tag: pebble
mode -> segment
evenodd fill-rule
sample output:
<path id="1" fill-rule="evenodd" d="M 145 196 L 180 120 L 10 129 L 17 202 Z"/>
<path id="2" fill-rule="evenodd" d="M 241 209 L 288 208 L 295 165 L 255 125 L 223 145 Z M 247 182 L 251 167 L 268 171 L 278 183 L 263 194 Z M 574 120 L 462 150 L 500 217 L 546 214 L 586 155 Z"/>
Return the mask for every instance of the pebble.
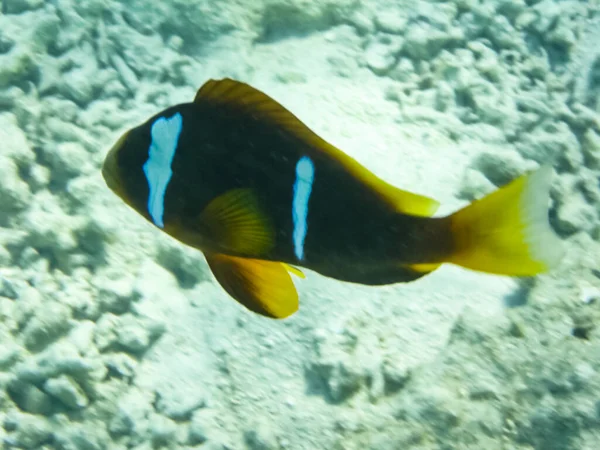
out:
<path id="1" fill-rule="evenodd" d="M 18 299 L 18 293 L 17 289 L 16 284 L 8 278 L 0 274 L 0 296 L 13 300 Z"/>
<path id="2" fill-rule="evenodd" d="M 63 450 L 105 450 L 111 448 L 115 448 L 106 429 L 105 423 L 90 420 L 82 424 L 72 423 L 68 426 L 62 427 L 59 431 L 55 433 L 57 447 Z"/>
<path id="3" fill-rule="evenodd" d="M 121 377 L 126 379 L 130 379 L 134 377 L 138 364 L 136 360 L 128 354 L 118 352 L 120 353 L 108 353 L 101 356 L 104 363 L 109 370 Z"/>
<path id="4" fill-rule="evenodd" d="M 581 194 L 574 193 L 564 203 L 559 206 L 555 222 L 560 232 L 569 235 L 581 231 L 591 231 L 598 218 L 595 208 L 586 201 Z"/>
<path id="5" fill-rule="evenodd" d="M 377 75 L 384 75 L 391 70 L 394 65 L 396 64 L 397 56 L 402 48 L 403 42 L 401 38 L 385 35 L 378 36 L 367 45 L 366 52 L 366 62 L 369 68 Z"/>
<path id="6" fill-rule="evenodd" d="M 98 295 L 101 305 L 102 310 L 117 314 L 123 314 L 129 310 L 131 303 L 139 298 L 138 294 L 134 289 L 134 279 L 126 274 L 119 275 L 121 276 L 101 277 L 96 277 L 94 283 L 98 289 Z"/>
<path id="7" fill-rule="evenodd" d="M 459 189 L 458 196 L 462 199 L 470 201 L 481 198 L 487 194 L 495 190 L 496 186 L 482 173 L 478 170 L 467 168 L 462 178 Z"/>
<path id="8" fill-rule="evenodd" d="M 3 154 L 0 154 L 0 173 L 2 173 L 2 183 L 0 183 L 0 212 L 4 217 L 0 216 L 0 226 L 7 226 L 6 219 L 8 214 L 12 214 L 22 210 L 30 204 L 31 194 L 29 187 L 26 182 L 22 180 L 19 174 L 19 170 L 15 161 L 7 157 Z"/>
<path id="9" fill-rule="evenodd" d="M 448 47 L 451 43 L 455 43 L 464 40 L 464 34 L 460 28 L 453 28 L 448 31 L 443 31 L 423 22 L 418 22 L 411 25 L 405 35 L 405 41 L 404 48 L 407 54 L 413 58 L 419 60 L 432 60 L 443 48 Z"/>
<path id="10" fill-rule="evenodd" d="M 22 347 L 14 343 L 9 342 L 0 343 L 0 370 L 5 371 L 11 367 L 22 357 L 23 353 Z"/>
<path id="11" fill-rule="evenodd" d="M 583 157 L 578 140 L 566 123 L 562 122 L 551 123 L 546 123 L 527 134 L 516 146 L 521 155 L 542 164 L 546 164 L 556 162 L 565 170 L 572 171 L 579 168 L 583 162 Z"/>
<path id="12" fill-rule="evenodd" d="M 523 173 L 528 168 L 532 168 L 530 163 L 528 165 L 518 152 L 509 150 L 510 151 L 485 151 L 477 156 L 473 163 L 473 167 L 482 173 L 493 183 L 497 186 L 501 186 L 515 179 Z"/>
<path id="13" fill-rule="evenodd" d="M 45 0 L 12 0 L 6 4 L 5 9 L 2 13 L 9 14 L 20 14 L 26 11 L 35 9 L 40 8 L 45 4 Z"/>
<path id="14" fill-rule="evenodd" d="M 116 330 L 116 343 L 126 350 L 135 354 L 142 353 L 148 349 L 151 344 L 152 337 L 152 331 L 147 327 L 147 323 L 131 315 L 127 314 L 120 317 L 118 321 L 118 326 Z"/>
<path id="15" fill-rule="evenodd" d="M 8 386 L 8 392 L 11 398 L 20 409 L 25 412 L 38 415 L 49 415 L 53 409 L 53 401 L 48 395 L 32 383 L 21 381 L 18 379 L 13 379 Z"/>
<path id="16" fill-rule="evenodd" d="M 179 421 L 188 420 L 196 410 L 200 409 L 206 406 L 206 395 L 202 389 L 197 387 L 193 389 L 183 389 L 177 386 L 170 386 L 166 385 L 157 391 L 157 396 L 156 409 L 163 414 L 171 419 Z"/>
<path id="17" fill-rule="evenodd" d="M 30 450 L 36 450 L 41 449 L 43 444 L 49 443 L 53 435 L 53 429 L 48 420 L 44 417 L 21 413 L 10 415 L 6 420 L 10 423 L 10 428 L 14 428 L 14 432 L 5 440 L 9 448 L 15 447 Z M 5 428 L 9 425 L 5 421 Z"/>
<path id="18" fill-rule="evenodd" d="M 261 421 L 262 422 L 256 423 L 252 427 L 244 432 L 244 439 L 247 445 L 250 450 L 275 450 L 279 448 L 276 436 L 272 428 L 272 427 Z"/>
<path id="19" fill-rule="evenodd" d="M 60 401 L 68 408 L 76 410 L 85 408 L 90 403 L 85 393 L 79 384 L 70 377 L 62 374 L 61 376 L 47 380 L 44 385 L 44 391 Z"/>
<path id="20" fill-rule="evenodd" d="M 134 72 L 118 54 L 112 54 L 110 58 L 113 66 L 117 72 L 120 80 L 125 87 L 131 92 L 136 92 L 139 82 Z"/>
<path id="21" fill-rule="evenodd" d="M 95 323 L 89 320 L 83 320 L 78 322 L 69 334 L 69 341 L 74 344 L 80 354 L 84 355 L 90 353 L 95 349 L 94 344 L 94 335 Z"/>
<path id="22" fill-rule="evenodd" d="M 175 441 L 177 430 L 177 426 L 174 421 L 166 417 L 159 415 L 153 415 L 149 422 L 151 433 L 151 440 L 154 448 L 158 448 L 168 446 L 171 442 Z"/>
<path id="23" fill-rule="evenodd" d="M 194 446 L 206 443 L 211 437 L 211 430 L 215 429 L 215 422 L 212 411 L 205 409 L 201 410 L 197 410 L 192 416 L 188 430 L 188 444 Z"/>
<path id="24" fill-rule="evenodd" d="M 23 339 L 26 346 L 29 350 L 37 351 L 41 350 L 49 345 L 61 336 L 67 333 L 71 326 L 71 311 L 67 306 L 57 302 L 47 302 L 35 311 L 35 315 L 28 321 L 23 331 Z"/>
<path id="25" fill-rule="evenodd" d="M 375 15 L 374 23 L 378 29 L 384 32 L 394 34 L 402 34 L 405 32 L 408 22 L 408 17 L 397 8 L 393 8 L 395 9 L 381 11 Z"/>
<path id="26" fill-rule="evenodd" d="M 582 138 L 581 145 L 585 160 L 585 165 L 591 169 L 600 169 L 600 134 L 592 129 L 588 129 L 583 135 Z"/>
<path id="27" fill-rule="evenodd" d="M 32 382 L 38 384 L 46 381 L 47 379 L 60 376 L 62 374 L 68 374 L 75 379 L 84 382 L 90 382 L 103 380 L 106 374 L 106 369 L 100 360 L 96 358 L 86 358 L 81 356 L 75 346 L 66 340 L 60 340 L 37 355 L 31 356 L 22 362 L 17 364 L 14 369 L 14 373 L 20 380 Z"/>

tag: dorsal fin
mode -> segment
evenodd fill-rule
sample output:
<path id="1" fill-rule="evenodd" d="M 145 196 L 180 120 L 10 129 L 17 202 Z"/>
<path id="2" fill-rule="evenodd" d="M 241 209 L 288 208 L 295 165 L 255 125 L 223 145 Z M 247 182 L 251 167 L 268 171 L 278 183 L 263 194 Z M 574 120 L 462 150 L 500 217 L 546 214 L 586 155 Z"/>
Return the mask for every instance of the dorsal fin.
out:
<path id="1" fill-rule="evenodd" d="M 214 107 L 220 107 L 226 109 L 242 110 L 257 117 L 261 117 L 291 133 L 311 146 L 318 148 L 340 162 L 346 169 L 367 186 L 375 190 L 394 208 L 399 212 L 420 216 L 431 216 L 440 204 L 433 199 L 396 188 L 373 174 L 354 159 L 321 138 L 292 113 L 272 98 L 247 84 L 226 78 L 221 80 L 209 80 L 197 92 L 194 102 L 199 104 L 210 103 Z"/>

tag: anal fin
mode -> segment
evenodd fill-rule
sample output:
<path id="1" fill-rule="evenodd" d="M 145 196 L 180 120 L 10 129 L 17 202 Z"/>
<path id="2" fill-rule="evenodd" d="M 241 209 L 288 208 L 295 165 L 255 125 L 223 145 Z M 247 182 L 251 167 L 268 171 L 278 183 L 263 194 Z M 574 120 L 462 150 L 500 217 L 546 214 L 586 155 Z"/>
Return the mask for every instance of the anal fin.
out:
<path id="1" fill-rule="evenodd" d="M 206 259 L 216 279 L 230 296 L 250 310 L 267 317 L 281 319 L 291 315 L 298 310 L 298 295 L 290 275 L 288 266 L 282 263 L 255 259 L 236 257 L 220 254 L 207 254 Z"/>

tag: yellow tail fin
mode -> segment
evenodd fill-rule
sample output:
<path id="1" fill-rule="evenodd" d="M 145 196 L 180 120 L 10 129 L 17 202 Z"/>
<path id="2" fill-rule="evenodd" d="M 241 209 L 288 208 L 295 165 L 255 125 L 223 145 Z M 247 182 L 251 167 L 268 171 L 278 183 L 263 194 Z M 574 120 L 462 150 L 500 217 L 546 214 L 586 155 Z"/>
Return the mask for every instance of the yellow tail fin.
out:
<path id="1" fill-rule="evenodd" d="M 546 271 L 558 264 L 563 254 L 562 244 L 549 225 L 547 212 L 552 168 L 544 166 L 536 171 L 521 177 L 483 198 L 474 202 L 451 216 L 451 224 L 454 241 L 454 252 L 447 261 L 470 269 L 491 273 L 518 276 L 529 276 Z"/>

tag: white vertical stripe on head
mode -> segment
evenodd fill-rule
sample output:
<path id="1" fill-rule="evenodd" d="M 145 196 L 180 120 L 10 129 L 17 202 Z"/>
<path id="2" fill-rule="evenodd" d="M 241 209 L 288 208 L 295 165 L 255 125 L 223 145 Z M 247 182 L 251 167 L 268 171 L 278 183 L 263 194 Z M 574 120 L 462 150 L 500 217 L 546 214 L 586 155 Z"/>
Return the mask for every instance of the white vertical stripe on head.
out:
<path id="1" fill-rule="evenodd" d="M 307 232 L 308 225 L 307 220 L 309 199 L 311 194 L 314 178 L 314 165 L 311 159 L 307 156 L 303 156 L 296 165 L 296 176 L 293 188 L 293 194 L 292 215 L 294 228 L 293 233 L 294 248 L 295 254 L 298 260 L 302 260 L 304 256 L 304 243 Z"/>
<path id="2" fill-rule="evenodd" d="M 166 190 L 172 175 L 171 165 L 178 143 L 182 127 L 182 117 L 180 113 L 176 113 L 172 117 L 168 118 L 161 117 L 152 124 L 151 131 L 151 142 L 148 153 L 148 159 L 142 167 L 149 185 L 148 211 L 155 225 L 161 228 L 164 227 L 163 217 L 164 211 L 164 199 Z"/>

